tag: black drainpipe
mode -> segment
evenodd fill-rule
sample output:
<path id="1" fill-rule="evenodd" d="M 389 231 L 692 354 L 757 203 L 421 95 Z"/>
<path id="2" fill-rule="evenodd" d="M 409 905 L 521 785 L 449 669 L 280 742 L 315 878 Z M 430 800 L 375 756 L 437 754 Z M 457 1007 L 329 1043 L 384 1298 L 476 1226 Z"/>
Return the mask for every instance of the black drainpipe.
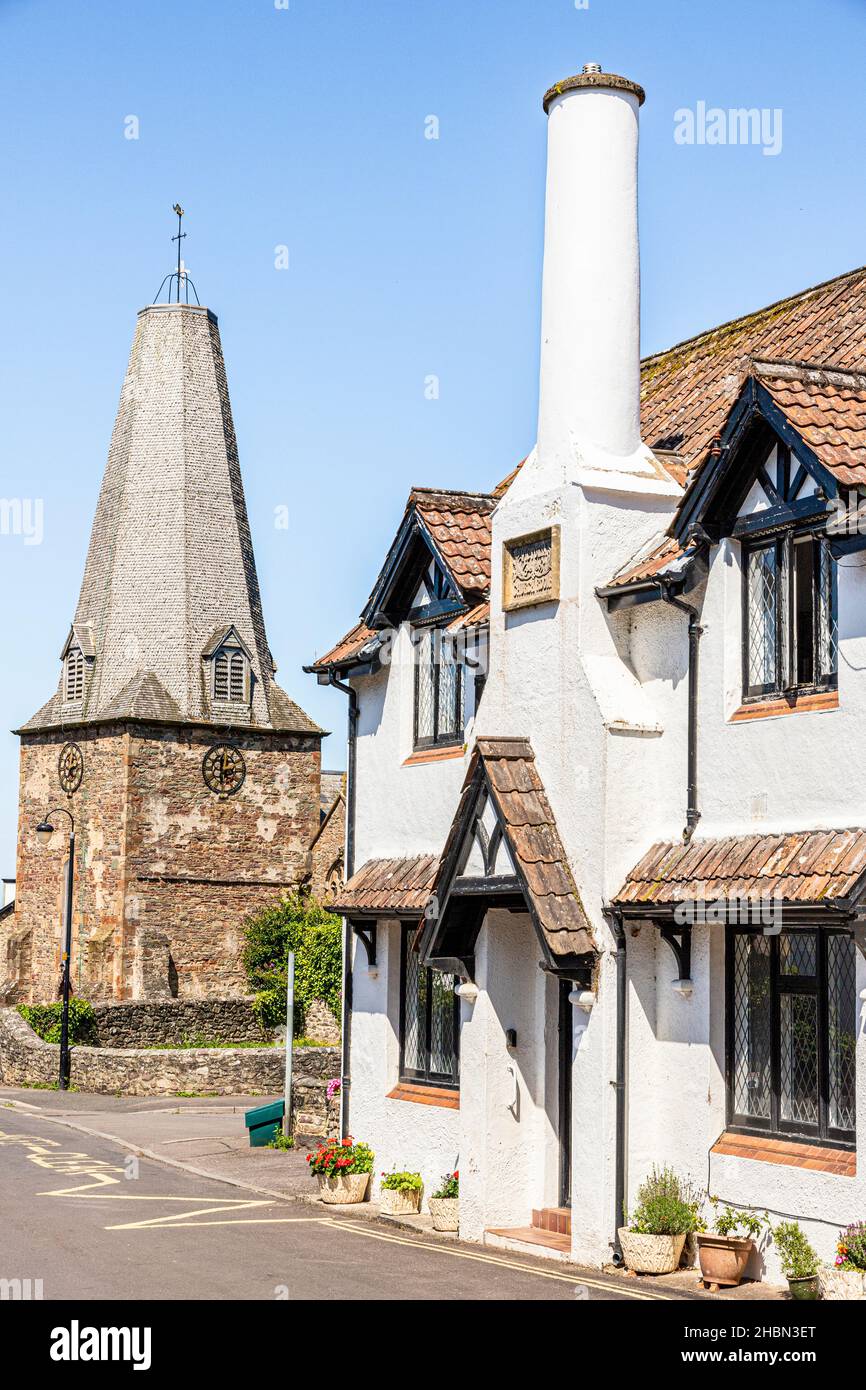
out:
<path id="1" fill-rule="evenodd" d="M 688 707 L 687 742 L 688 752 L 686 825 L 683 834 L 683 840 L 688 845 L 695 832 L 700 816 L 698 805 L 697 762 L 698 671 L 699 643 L 703 630 L 700 625 L 698 612 L 692 605 L 673 595 L 670 589 L 670 581 L 660 580 L 658 584 L 662 600 L 686 613 L 689 619 L 688 628 L 689 657 L 688 662 Z"/>
<path id="2" fill-rule="evenodd" d="M 353 976 L 352 967 L 352 929 L 348 918 L 344 918 L 343 937 L 343 963 L 340 1114 L 341 1137 L 349 1136 L 350 1088 L 350 1056 Z M 347 779 L 345 877 L 347 882 L 354 872 L 356 787 L 356 749 L 358 714 L 358 693 L 351 685 L 340 682 L 333 672 L 329 672 L 328 680 L 330 685 L 348 695 L 348 766 Z"/>
<path id="3" fill-rule="evenodd" d="M 620 1227 L 625 1223 L 626 1114 L 626 1040 L 627 1018 L 627 941 L 621 911 L 613 907 L 607 914 L 617 944 L 616 965 L 616 986 L 617 996 L 616 1019 L 616 1076 L 613 1084 L 616 1091 L 615 1148 L 615 1206 L 613 1236 L 613 1263 L 619 1267 L 624 1263 L 619 1234 Z"/>

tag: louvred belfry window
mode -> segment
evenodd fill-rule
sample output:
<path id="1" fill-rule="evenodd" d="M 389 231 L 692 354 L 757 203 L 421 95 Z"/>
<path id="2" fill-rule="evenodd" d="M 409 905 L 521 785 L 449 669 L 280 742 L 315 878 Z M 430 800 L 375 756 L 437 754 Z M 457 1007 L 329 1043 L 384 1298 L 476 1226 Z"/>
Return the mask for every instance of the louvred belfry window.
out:
<path id="1" fill-rule="evenodd" d="M 79 647 L 73 647 L 68 652 L 65 664 L 65 683 L 64 698 L 66 703 L 74 703 L 83 700 L 85 664 L 83 655 Z"/>
<path id="2" fill-rule="evenodd" d="M 213 698 L 215 703 L 245 704 L 249 702 L 249 664 L 245 653 L 236 649 L 224 648 L 217 652 L 213 660 Z"/>
<path id="3" fill-rule="evenodd" d="M 728 1127 L 790 1135 L 852 1145 L 855 1131 L 855 1057 L 857 1026 L 856 958 L 854 937 L 842 931 L 803 929 L 769 937 L 752 930 L 731 930 L 727 950 L 728 990 Z"/>

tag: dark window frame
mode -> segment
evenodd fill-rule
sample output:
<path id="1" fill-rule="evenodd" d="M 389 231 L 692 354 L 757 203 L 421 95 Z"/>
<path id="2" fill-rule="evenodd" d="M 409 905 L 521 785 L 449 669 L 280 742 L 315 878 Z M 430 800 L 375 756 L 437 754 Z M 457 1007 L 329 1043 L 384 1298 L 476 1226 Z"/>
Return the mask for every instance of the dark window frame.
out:
<path id="1" fill-rule="evenodd" d="M 760 533 L 741 542 L 742 668 L 742 697 L 744 704 L 827 692 L 838 688 L 838 637 L 833 646 L 833 668 L 829 671 L 820 671 L 821 639 L 823 628 L 831 631 L 837 626 L 838 616 L 837 562 L 829 553 L 829 606 L 825 616 L 821 615 L 821 571 L 827 540 L 816 533 L 812 526 L 792 526 L 769 533 Z M 774 652 L 776 679 L 763 683 L 750 683 L 750 617 L 749 586 L 750 556 L 770 549 L 774 550 L 776 581 Z M 798 659 L 794 548 L 805 543 L 812 543 L 811 627 L 812 660 L 810 676 L 807 680 L 798 679 L 797 666 Z"/>
<path id="2" fill-rule="evenodd" d="M 770 1116 L 762 1117 L 738 1112 L 735 1107 L 735 938 L 742 935 L 761 936 L 761 929 L 731 926 L 727 929 L 725 945 L 725 1053 L 726 1127 L 729 1131 L 853 1150 L 856 1146 L 856 1126 L 848 1130 L 830 1125 L 828 942 L 832 936 L 843 936 L 853 940 L 853 931 L 842 928 L 811 927 L 802 929 L 816 936 L 816 974 L 812 976 L 785 974 L 780 967 L 780 943 L 783 937 L 797 935 L 794 930 L 767 936 L 770 947 L 769 981 L 770 1039 Z M 814 1123 L 781 1119 L 781 998 L 787 994 L 812 996 L 816 1001 L 817 1077 L 818 1121 Z M 855 1046 L 857 1036 L 855 1007 Z"/>
<path id="3" fill-rule="evenodd" d="M 407 1016 L 407 972 L 408 954 L 417 931 L 417 922 L 401 922 L 399 1013 L 399 1080 L 418 1084 L 459 1090 L 459 1049 L 460 1031 L 459 998 L 453 993 L 453 1034 L 454 1042 L 451 1071 L 447 1072 L 437 1072 L 432 1069 L 432 1051 L 431 1046 L 433 1003 L 432 976 L 440 973 L 418 961 L 418 969 L 427 973 L 426 1007 L 424 1021 L 424 1054 L 427 1065 L 423 1068 L 409 1067 L 405 1061 L 405 1047 Z"/>
<path id="4" fill-rule="evenodd" d="M 440 704 L 441 691 L 440 682 L 442 635 L 444 628 L 430 624 L 417 626 L 413 629 L 412 638 L 414 653 L 414 683 L 413 750 L 420 751 L 436 748 L 461 746 L 465 738 L 464 674 L 463 663 L 455 660 L 454 728 L 443 731 Z M 429 670 L 432 681 L 432 723 L 433 731 L 432 735 L 419 736 L 420 683 L 422 676 L 422 662 L 420 650 L 422 632 L 431 635 L 431 660 L 428 668 L 425 664 L 425 677 Z"/>

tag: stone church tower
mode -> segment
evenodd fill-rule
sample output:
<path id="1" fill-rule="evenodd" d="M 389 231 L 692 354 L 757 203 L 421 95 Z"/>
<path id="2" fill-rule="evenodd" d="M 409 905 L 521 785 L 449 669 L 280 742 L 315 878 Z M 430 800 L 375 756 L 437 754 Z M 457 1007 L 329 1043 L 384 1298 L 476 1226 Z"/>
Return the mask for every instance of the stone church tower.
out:
<path id="1" fill-rule="evenodd" d="M 75 818 L 77 838 L 71 971 L 74 991 L 92 1000 L 179 996 L 225 996 L 247 990 L 239 958 L 243 917 L 310 877 L 312 843 L 320 826 L 320 730 L 278 686 L 266 636 L 216 316 L 208 308 L 156 303 L 140 312 L 96 513 L 80 596 L 64 646 L 58 690 L 22 730 L 16 907 L 0 945 L 0 991 L 7 999 L 48 1000 L 57 997 L 67 817 L 59 816 L 50 846 L 39 845 L 33 829 L 50 809 L 64 805 Z"/>

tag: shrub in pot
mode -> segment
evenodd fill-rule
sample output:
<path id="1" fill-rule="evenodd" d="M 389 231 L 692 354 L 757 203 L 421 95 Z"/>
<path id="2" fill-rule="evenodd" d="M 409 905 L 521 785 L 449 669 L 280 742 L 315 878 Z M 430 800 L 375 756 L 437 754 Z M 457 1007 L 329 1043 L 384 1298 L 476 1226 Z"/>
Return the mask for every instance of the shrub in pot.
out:
<path id="1" fill-rule="evenodd" d="M 691 1184 L 677 1175 L 672 1168 L 654 1168 L 637 1192 L 637 1205 L 630 1220 L 619 1231 L 620 1246 L 626 1266 L 634 1273 L 664 1274 L 673 1272 L 679 1264 L 687 1237 L 699 1224 L 699 1200 Z"/>
<path id="2" fill-rule="evenodd" d="M 318 1177 L 321 1199 L 325 1203 L 344 1204 L 361 1202 L 365 1196 L 374 1159 L 373 1151 L 364 1143 L 354 1141 L 350 1136 L 341 1140 L 331 1139 L 317 1147 L 316 1151 L 307 1155 L 310 1171 Z"/>
<path id="3" fill-rule="evenodd" d="M 393 1172 L 383 1173 L 380 1185 L 379 1204 L 381 1214 L 396 1215 L 415 1213 L 419 1211 L 422 1185 L 421 1174 L 412 1172 Z"/>
<path id="4" fill-rule="evenodd" d="M 706 1285 L 732 1287 L 740 1284 L 755 1246 L 755 1241 L 765 1225 L 770 1226 L 766 1213 L 763 1220 L 753 1212 L 734 1208 L 729 1205 L 721 1206 L 718 1198 L 709 1197 L 714 1213 L 714 1231 L 700 1231 L 696 1237 L 702 1278 Z"/>
<path id="5" fill-rule="evenodd" d="M 434 1229 L 440 1231 L 457 1231 L 459 1227 L 459 1171 L 443 1174 L 439 1188 L 429 1199 L 429 1207 Z"/>
<path id="6" fill-rule="evenodd" d="M 796 1300 L 817 1300 L 820 1295 L 819 1281 L 817 1274 L 819 1262 L 817 1255 L 797 1221 L 780 1224 L 773 1228 L 773 1237 L 788 1284 L 791 1297 Z"/>
<path id="7" fill-rule="evenodd" d="M 866 1222 L 856 1222 L 840 1232 L 837 1244 L 837 1255 L 833 1268 L 822 1268 L 819 1272 L 819 1281 L 823 1298 L 832 1301 L 842 1301 L 861 1300 L 866 1298 Z"/>

